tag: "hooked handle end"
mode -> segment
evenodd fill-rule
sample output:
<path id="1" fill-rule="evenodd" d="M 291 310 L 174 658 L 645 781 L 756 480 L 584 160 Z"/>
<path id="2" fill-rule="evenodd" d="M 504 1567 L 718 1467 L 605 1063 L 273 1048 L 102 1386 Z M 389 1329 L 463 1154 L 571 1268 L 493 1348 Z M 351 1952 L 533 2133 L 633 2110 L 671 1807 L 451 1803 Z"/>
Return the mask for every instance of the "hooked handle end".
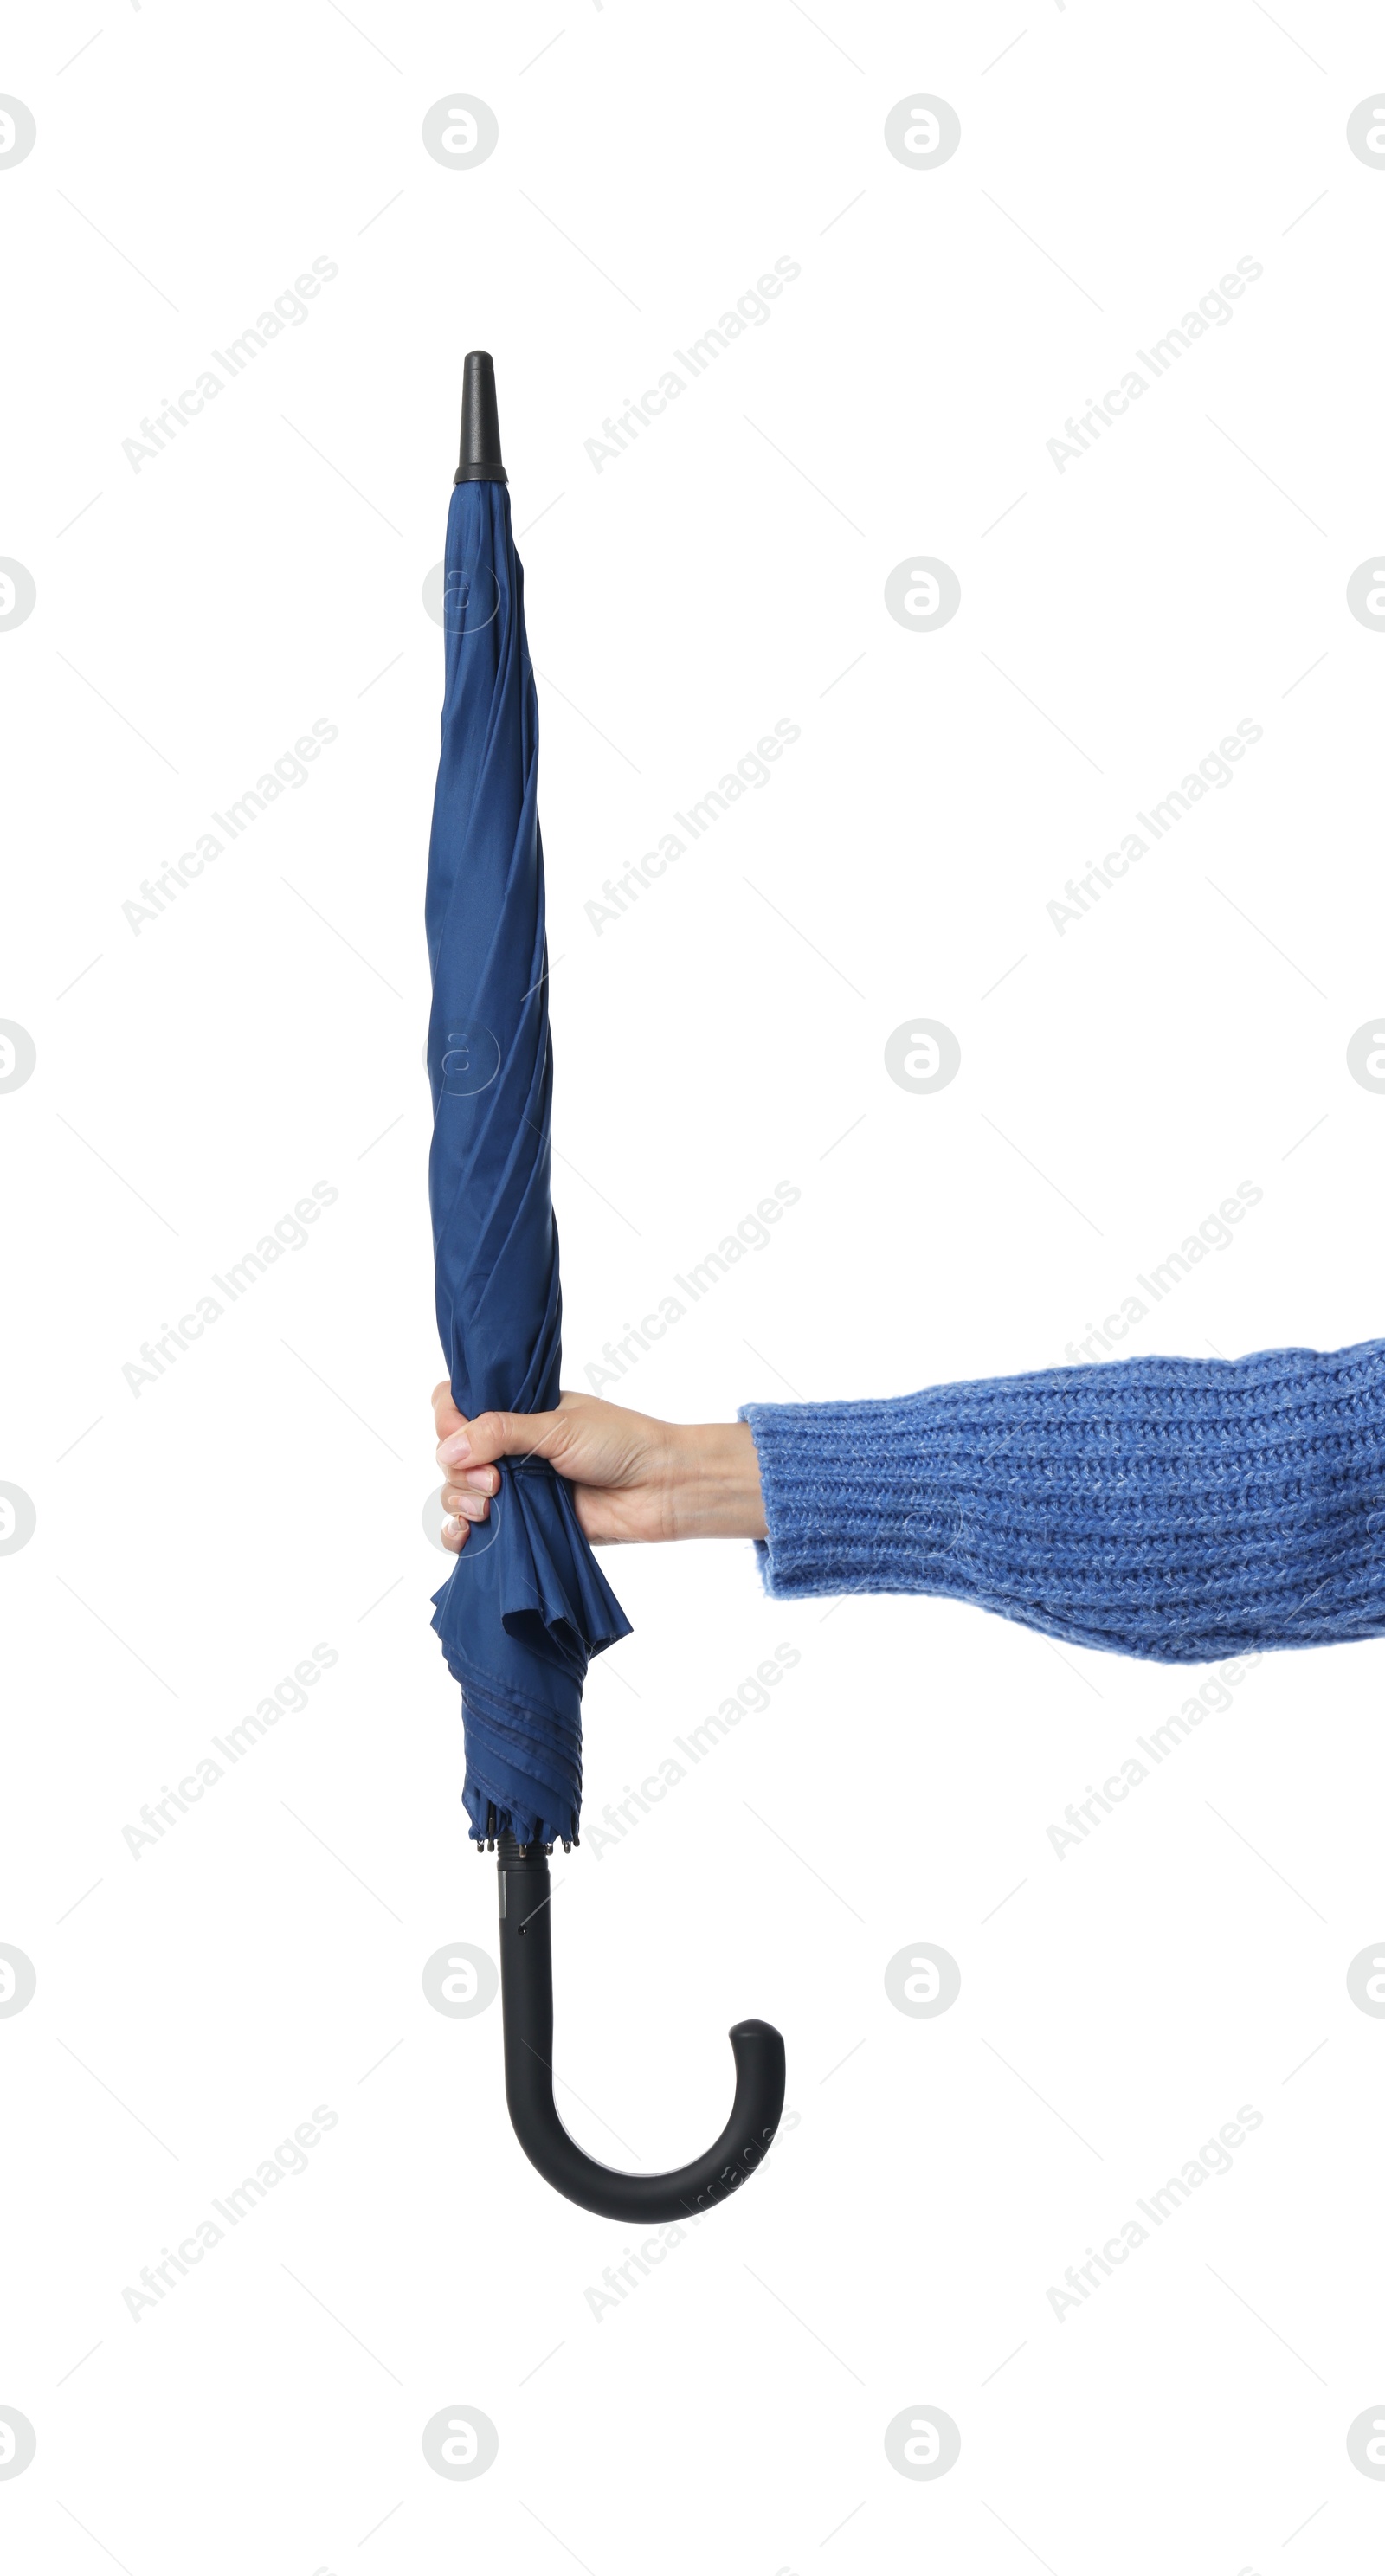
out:
<path id="1" fill-rule="evenodd" d="M 542 1845 L 519 1846 L 511 1834 L 501 1834 L 498 1849 L 499 1921 L 507 2101 L 516 2135 L 527 2156 L 552 2187 L 576 2204 L 610 2219 L 659 2223 L 686 2220 L 719 2205 L 750 2178 L 768 2154 L 782 2115 L 786 2075 L 785 2046 L 780 2032 L 760 2018 L 735 2023 L 729 2034 L 735 2066 L 735 2096 L 725 2128 L 708 2151 L 680 2169 L 661 2174 L 626 2173 L 603 2166 L 578 2147 L 560 2121 L 553 2096 L 552 2039 L 551 1901 L 547 1855 Z"/>

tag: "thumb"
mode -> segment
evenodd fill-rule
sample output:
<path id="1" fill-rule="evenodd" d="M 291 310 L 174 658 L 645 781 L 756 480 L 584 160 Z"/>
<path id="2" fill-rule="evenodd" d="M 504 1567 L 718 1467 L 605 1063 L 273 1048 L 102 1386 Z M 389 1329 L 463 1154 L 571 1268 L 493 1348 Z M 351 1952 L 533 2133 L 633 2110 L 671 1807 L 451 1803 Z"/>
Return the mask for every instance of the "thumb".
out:
<path id="1" fill-rule="evenodd" d="M 506 1457 L 538 1456 L 548 1458 L 564 1443 L 568 1429 L 556 1412 L 529 1415 L 491 1410 L 473 1418 L 440 1446 L 439 1459 L 449 1466 L 481 1465 Z"/>

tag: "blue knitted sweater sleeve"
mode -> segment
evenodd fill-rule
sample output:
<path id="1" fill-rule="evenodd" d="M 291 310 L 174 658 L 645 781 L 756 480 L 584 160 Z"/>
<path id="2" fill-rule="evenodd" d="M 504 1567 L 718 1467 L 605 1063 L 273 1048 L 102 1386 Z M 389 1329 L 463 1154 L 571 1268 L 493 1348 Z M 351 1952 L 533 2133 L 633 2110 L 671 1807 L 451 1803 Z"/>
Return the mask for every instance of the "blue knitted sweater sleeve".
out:
<path id="1" fill-rule="evenodd" d="M 765 1587 L 774 1598 L 849 1592 L 921 1592 L 957 1598 L 1075 1644 L 1156 1660 L 1197 1663 L 1257 1649 L 1312 1646 L 1385 1634 L 1385 1340 L 1328 1353 L 1278 1348 L 1228 1362 L 1156 1357 L 939 1386 L 897 1399 L 743 1407 L 759 1457 L 768 1539 L 757 1544 Z"/>

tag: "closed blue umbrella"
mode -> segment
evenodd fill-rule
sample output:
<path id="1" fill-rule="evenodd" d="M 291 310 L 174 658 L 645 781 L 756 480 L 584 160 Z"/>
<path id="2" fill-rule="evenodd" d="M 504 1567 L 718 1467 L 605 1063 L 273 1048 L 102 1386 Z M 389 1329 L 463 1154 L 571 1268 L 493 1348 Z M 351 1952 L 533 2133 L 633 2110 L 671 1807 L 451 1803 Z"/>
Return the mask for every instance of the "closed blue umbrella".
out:
<path id="1" fill-rule="evenodd" d="M 461 1412 L 552 1410 L 559 1399 L 561 1324 L 558 1246 L 550 1195 L 552 1056 L 549 1029 L 543 857 L 537 810 L 538 714 L 489 355 L 475 351 L 465 359 L 461 455 L 449 512 L 444 579 L 446 675 L 425 918 L 434 991 L 427 1048 L 435 1123 L 429 1169 L 438 1324 L 454 1400 Z M 612 2217 L 675 2218 L 724 2198 L 764 2157 L 783 2108 L 784 2043 L 767 2023 L 741 2022 L 730 2033 L 738 2076 L 731 2120 L 712 2150 L 676 2175 L 619 2175 L 585 2157 L 563 2130 L 552 2101 L 552 1991 L 548 1856 L 555 1841 L 577 1842 L 581 1799 L 581 1692 L 591 1657 L 631 1631 L 579 1525 L 569 1489 L 543 1460 L 506 1462 L 487 1523 L 476 1525 L 435 1603 L 434 1625 L 462 1694 L 470 1838 L 498 1849 L 507 2099 L 525 2153 L 565 2196 Z"/>

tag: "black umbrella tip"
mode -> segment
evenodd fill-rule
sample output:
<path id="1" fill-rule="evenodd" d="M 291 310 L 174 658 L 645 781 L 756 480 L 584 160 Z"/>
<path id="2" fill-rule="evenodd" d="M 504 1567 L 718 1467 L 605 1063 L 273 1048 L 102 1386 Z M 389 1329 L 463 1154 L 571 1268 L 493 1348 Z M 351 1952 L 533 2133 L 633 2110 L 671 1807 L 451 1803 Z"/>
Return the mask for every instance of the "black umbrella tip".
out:
<path id="1" fill-rule="evenodd" d="M 494 368 L 490 354 L 476 349 L 465 356 L 464 369 L 459 463 L 453 483 L 480 480 L 509 481 L 502 462 Z"/>

